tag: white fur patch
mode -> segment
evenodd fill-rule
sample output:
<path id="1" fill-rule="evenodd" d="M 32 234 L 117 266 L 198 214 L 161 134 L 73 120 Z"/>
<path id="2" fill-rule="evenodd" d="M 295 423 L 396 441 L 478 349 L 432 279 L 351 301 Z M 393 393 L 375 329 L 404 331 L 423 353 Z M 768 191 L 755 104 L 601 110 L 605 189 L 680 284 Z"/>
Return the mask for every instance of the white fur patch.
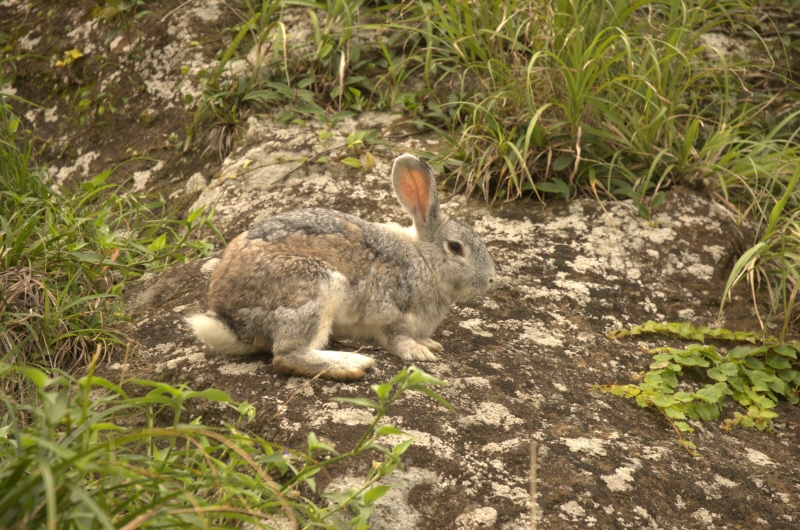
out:
<path id="1" fill-rule="evenodd" d="M 205 314 L 189 315 L 185 320 L 192 329 L 195 335 L 203 342 L 211 347 L 218 352 L 233 355 L 241 355 L 255 352 L 259 350 L 255 346 L 239 341 L 237 336 L 224 322 Z"/>
<path id="2" fill-rule="evenodd" d="M 401 236 L 408 238 L 412 241 L 417 241 L 418 237 L 416 229 L 413 223 L 411 226 L 405 227 L 393 222 L 389 222 L 387 223 L 383 223 L 382 226 Z"/>
<path id="3" fill-rule="evenodd" d="M 310 352 L 322 362 L 331 364 L 335 364 L 336 368 L 349 371 L 354 370 L 365 370 L 374 364 L 374 359 L 363 355 L 349 352 L 344 352 L 324 350 L 313 350 Z"/>

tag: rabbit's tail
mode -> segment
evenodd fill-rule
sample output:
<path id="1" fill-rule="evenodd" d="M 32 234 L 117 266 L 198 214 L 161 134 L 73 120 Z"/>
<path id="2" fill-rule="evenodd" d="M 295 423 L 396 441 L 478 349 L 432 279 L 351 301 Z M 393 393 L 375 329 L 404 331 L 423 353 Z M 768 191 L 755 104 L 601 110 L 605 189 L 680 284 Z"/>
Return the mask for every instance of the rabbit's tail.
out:
<path id="1" fill-rule="evenodd" d="M 198 338 L 218 352 L 233 355 L 243 355 L 258 352 L 260 349 L 253 344 L 247 343 L 240 340 L 234 330 L 229 327 L 226 323 L 211 315 L 205 314 L 197 314 L 189 316 L 185 319 L 187 323 Z"/>

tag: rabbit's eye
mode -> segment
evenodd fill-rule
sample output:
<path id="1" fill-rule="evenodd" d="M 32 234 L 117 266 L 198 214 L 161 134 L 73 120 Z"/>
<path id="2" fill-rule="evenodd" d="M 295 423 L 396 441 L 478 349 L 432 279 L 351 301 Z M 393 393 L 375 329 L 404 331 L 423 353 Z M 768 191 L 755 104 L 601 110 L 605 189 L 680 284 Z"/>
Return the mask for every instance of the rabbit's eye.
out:
<path id="1" fill-rule="evenodd" d="M 459 242 L 453 241 L 449 241 L 447 242 L 447 246 L 448 250 L 454 254 L 456 254 L 462 256 L 464 255 L 463 247 L 462 246 Z"/>

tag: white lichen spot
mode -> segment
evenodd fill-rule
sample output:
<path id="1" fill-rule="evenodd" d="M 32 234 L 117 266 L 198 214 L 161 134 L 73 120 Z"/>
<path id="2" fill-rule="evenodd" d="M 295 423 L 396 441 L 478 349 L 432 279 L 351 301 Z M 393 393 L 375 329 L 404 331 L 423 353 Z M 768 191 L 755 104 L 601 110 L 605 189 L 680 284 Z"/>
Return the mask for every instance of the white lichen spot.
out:
<path id="1" fill-rule="evenodd" d="M 529 492 L 523 488 L 517 487 L 511 487 L 505 484 L 501 484 L 494 482 L 491 484 L 493 492 L 496 496 L 504 497 L 511 500 L 516 504 L 524 504 L 526 507 L 529 503 Z"/>
<path id="2" fill-rule="evenodd" d="M 731 488 L 738 486 L 738 483 L 728 479 L 718 474 L 714 475 L 714 481 L 719 485 L 724 487 Z"/>
<path id="3" fill-rule="evenodd" d="M 182 362 L 186 361 L 187 364 L 193 367 L 202 366 L 205 362 L 205 354 L 202 352 L 195 352 L 180 356 L 167 361 L 163 364 L 168 369 L 173 370 L 177 368 Z"/>
<path id="4" fill-rule="evenodd" d="M 396 530 L 415 530 L 420 527 L 420 507 L 413 504 L 409 501 L 409 494 L 412 489 L 424 486 L 431 488 L 434 494 L 438 491 L 439 477 L 432 471 L 415 467 L 410 467 L 401 473 L 392 473 L 380 479 L 379 484 L 391 486 L 388 492 L 377 501 L 369 521 L 372 528 L 382 528 Z M 337 478 L 327 485 L 324 492 L 329 493 L 345 490 L 350 487 L 359 488 L 363 485 L 363 477 L 356 475 L 349 475 Z"/>
<path id="5" fill-rule="evenodd" d="M 711 280 L 714 270 L 712 266 L 700 263 L 696 263 L 686 268 L 686 273 L 690 274 L 694 276 L 698 279 L 705 280 Z"/>
<path id="6" fill-rule="evenodd" d="M 504 430 L 508 430 L 512 425 L 524 423 L 523 420 L 512 415 L 506 407 L 498 403 L 486 402 L 482 402 L 478 407 L 476 414 L 464 417 L 459 420 L 462 424 L 471 425 L 478 423 L 482 423 L 487 425 L 504 428 Z"/>
<path id="7" fill-rule="evenodd" d="M 544 324 L 538 322 L 536 323 L 524 325 L 522 334 L 520 335 L 520 339 L 535 343 L 542 346 L 555 347 L 563 347 L 563 341 L 552 334 L 552 328 L 548 331 Z"/>
<path id="8" fill-rule="evenodd" d="M 467 530 L 472 530 L 478 528 L 493 528 L 497 519 L 497 510 L 491 507 L 481 507 L 461 514 L 456 518 L 455 523 L 457 528 Z"/>
<path id="9" fill-rule="evenodd" d="M 513 438 L 499 443 L 491 442 L 482 447 L 482 451 L 487 452 L 496 453 L 500 452 L 500 453 L 508 451 L 515 448 L 519 446 L 520 442 L 520 438 Z"/>
<path id="10" fill-rule="evenodd" d="M 700 40 L 704 41 L 707 47 L 714 49 L 723 56 L 732 56 L 741 53 L 745 53 L 747 50 L 741 41 L 723 33 L 713 32 L 707 32 L 700 35 Z"/>
<path id="11" fill-rule="evenodd" d="M 165 163 L 163 160 L 155 164 L 153 167 L 148 170 L 134 172 L 132 177 L 133 181 L 132 191 L 137 192 L 144 191 L 152 174 L 160 170 L 164 167 Z"/>
<path id="12" fill-rule="evenodd" d="M 490 298 L 485 298 L 481 301 L 481 305 L 486 308 L 492 310 L 496 310 L 500 308 L 499 304 L 495 301 Z"/>
<path id="13" fill-rule="evenodd" d="M 704 247 L 704 250 L 711 255 L 715 262 L 719 262 L 723 258 L 725 257 L 726 253 L 726 248 L 722 246 L 718 245 L 711 245 Z"/>
<path id="14" fill-rule="evenodd" d="M 478 388 L 482 388 L 486 389 L 490 388 L 490 381 L 483 377 L 468 377 L 463 379 L 464 384 Z"/>
<path id="15" fill-rule="evenodd" d="M 765 454 L 756 450 L 748 448 L 746 451 L 746 458 L 751 462 L 757 465 L 764 466 L 775 466 L 776 464 Z"/>
<path id="16" fill-rule="evenodd" d="M 657 446 L 646 446 L 642 448 L 642 454 L 646 459 L 651 460 L 657 461 L 661 460 L 661 458 L 669 453 L 669 450 L 663 447 Z"/>
<path id="17" fill-rule="evenodd" d="M 409 438 L 413 438 L 412 446 L 420 447 L 424 447 L 431 453 L 443 458 L 452 459 L 454 451 L 452 447 L 445 442 L 440 438 L 429 433 L 405 428 L 404 435 L 392 435 L 381 437 L 381 443 L 390 447 L 393 447 Z"/>
<path id="18" fill-rule="evenodd" d="M 634 281 L 640 279 L 641 275 L 641 271 L 637 268 L 630 268 L 627 272 L 627 278 L 632 281 Z"/>
<path id="19" fill-rule="evenodd" d="M 675 231 L 671 228 L 658 228 L 652 230 L 644 231 L 643 234 L 651 241 L 657 245 L 664 245 L 668 241 L 672 241 L 675 237 Z"/>
<path id="20" fill-rule="evenodd" d="M 58 109 L 57 105 L 49 109 L 45 109 L 44 114 L 45 122 L 50 123 L 55 122 L 59 119 L 56 113 Z"/>
<path id="21" fill-rule="evenodd" d="M 88 176 L 89 172 L 89 168 L 92 162 L 99 157 L 99 153 L 95 151 L 92 151 L 79 156 L 75 161 L 74 165 L 65 167 L 58 169 L 54 167 L 51 170 L 54 180 L 59 184 L 63 185 L 69 177 L 76 176 L 79 178 Z"/>
<path id="22" fill-rule="evenodd" d="M 202 173 L 198 172 L 192 175 L 187 181 L 184 190 L 185 193 L 192 193 L 198 191 L 202 191 L 206 187 L 207 183 L 205 176 Z"/>
<path id="23" fill-rule="evenodd" d="M 563 504 L 559 507 L 562 512 L 571 518 L 572 521 L 575 521 L 581 518 L 585 517 L 586 513 L 585 509 L 580 506 L 577 502 L 573 500 Z"/>
<path id="24" fill-rule="evenodd" d="M 631 459 L 631 465 L 618 468 L 614 474 L 601 476 L 601 479 L 605 482 L 610 490 L 616 492 L 624 492 L 632 489 L 632 485 L 628 484 L 634 480 L 633 473 L 641 467 L 641 462 L 637 459 Z"/>
<path id="25" fill-rule="evenodd" d="M 783 502 L 786 504 L 791 504 L 791 498 L 789 494 L 784 493 L 780 492 L 775 492 L 776 496 Z"/>
<path id="26" fill-rule="evenodd" d="M 19 38 L 18 43 L 20 48 L 27 51 L 32 51 L 41 40 L 42 36 L 32 38 L 28 38 L 31 33 Z"/>
<path id="27" fill-rule="evenodd" d="M 367 425 L 371 423 L 372 418 L 365 410 L 352 407 L 338 407 L 320 411 L 309 424 L 315 428 L 333 423 L 343 424 L 348 426 Z"/>
<path id="28" fill-rule="evenodd" d="M 459 326 L 470 331 L 474 334 L 479 336 L 488 337 L 492 337 L 493 333 L 484 330 L 480 327 L 483 323 L 481 319 L 477 318 L 459 322 Z"/>
<path id="29" fill-rule="evenodd" d="M 247 363 L 231 363 L 223 364 L 218 367 L 219 372 L 224 375 L 249 375 L 257 373 L 258 371 L 266 368 L 265 363 L 258 361 L 259 362 Z"/>
<path id="30" fill-rule="evenodd" d="M 534 226 L 529 220 L 520 221 L 501 219 L 486 213 L 483 218 L 475 223 L 475 231 L 480 234 L 485 241 L 521 242 L 531 237 L 536 233 Z"/>
<path id="31" fill-rule="evenodd" d="M 720 517 L 716 514 L 713 514 L 704 508 L 701 508 L 691 514 L 692 517 L 701 524 L 708 526 L 712 526 L 715 517 Z"/>
<path id="32" fill-rule="evenodd" d="M 562 442 L 569 447 L 572 452 L 582 452 L 596 456 L 606 456 L 608 451 L 604 448 L 605 440 L 597 438 L 590 438 L 580 437 L 575 439 L 561 438 Z"/>

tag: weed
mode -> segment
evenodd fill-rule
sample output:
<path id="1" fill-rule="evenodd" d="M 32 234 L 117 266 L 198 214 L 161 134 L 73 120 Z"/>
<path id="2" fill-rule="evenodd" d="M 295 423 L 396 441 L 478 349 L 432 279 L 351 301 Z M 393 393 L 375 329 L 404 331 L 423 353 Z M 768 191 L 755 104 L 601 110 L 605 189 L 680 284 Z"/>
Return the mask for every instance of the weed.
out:
<path id="1" fill-rule="evenodd" d="M 128 193 L 124 187 L 106 182 L 112 171 L 101 173 L 72 192 L 49 181 L 45 168 L 33 167 L 30 142 L 24 142 L 22 151 L 16 145 L 19 119 L 11 113 L 4 98 L 0 96 L 0 207 L 0 306 L 0 359 L 7 363 L 20 362 L 70 370 L 85 365 L 96 344 L 103 344 L 105 352 L 125 343 L 124 337 L 114 324 L 122 320 L 122 292 L 126 284 L 148 271 L 158 271 L 173 263 L 208 254 L 214 248 L 210 244 L 188 238 L 201 226 L 214 230 L 211 220 L 213 213 L 199 209 L 190 213 L 186 220 L 165 219 L 165 201 Z M 5 391 L 16 384 L 12 379 L 3 379 Z"/>
<path id="2" fill-rule="evenodd" d="M 147 380 L 133 380 L 123 386 L 93 375 L 95 357 L 87 376 L 77 380 L 59 372 L 52 378 L 36 368 L 0 364 L 0 376 L 26 379 L 35 389 L 35 401 L 20 403 L 0 391 L 6 414 L 0 424 L 0 526 L 7 529 L 72 527 L 137 528 L 236 526 L 248 523 L 257 528 L 274 528 L 282 522 L 309 527 L 365 529 L 374 504 L 389 488 L 376 483 L 400 464 L 400 457 L 411 443 L 410 437 L 391 448 L 380 444 L 382 436 L 405 434 L 393 425 L 377 425 L 392 404 L 410 390 L 422 391 L 448 406 L 430 387 L 444 383 L 414 367 L 402 370 L 390 382 L 373 386 L 378 399 L 340 399 L 357 406 L 375 409 L 375 417 L 356 446 L 343 454 L 309 434 L 307 451 L 292 450 L 247 433 L 234 424 L 215 429 L 202 424 L 199 416 L 187 424 L 180 421 L 189 400 L 206 399 L 238 410 L 241 420 L 255 416 L 255 409 L 246 403 L 237 404 L 223 392 L 213 389 L 197 391 Z M 328 504 L 319 507 L 308 496 L 317 491 L 314 476 L 327 467 L 363 453 L 372 454 L 374 461 L 360 485 L 344 491 L 325 493 Z M 131 384 L 150 390 L 141 397 L 131 395 L 123 388 Z"/>
<path id="3" fill-rule="evenodd" d="M 663 347 L 648 350 L 654 357 L 649 371 L 643 374 L 641 383 L 624 385 L 612 384 L 595 386 L 595 389 L 621 397 L 634 398 L 641 408 L 653 407 L 662 413 L 676 431 L 681 445 L 692 455 L 697 455 L 696 446 L 682 434 L 694 432 L 686 419 L 706 421 L 719 418 L 725 401 L 729 397 L 747 410 L 746 414 L 736 411 L 721 424 L 725 430 L 737 426 L 767 430 L 778 415 L 774 410 L 780 396 L 796 406 L 800 401 L 800 365 L 797 354 L 800 350 L 800 342 L 789 344 L 773 340 L 766 340 L 763 345 L 738 346 L 723 354 L 711 345 L 693 344 L 684 349 Z M 754 333 L 733 332 L 724 329 L 696 328 L 686 323 L 659 324 L 651 321 L 643 325 L 610 333 L 609 338 L 615 339 L 642 333 L 660 333 L 691 340 L 717 339 L 755 342 L 758 335 Z M 682 389 L 680 378 L 684 369 L 701 369 L 714 383 L 709 383 L 696 390 Z"/>
<path id="4" fill-rule="evenodd" d="M 781 197 L 775 204 L 768 204 L 767 225 L 758 243 L 743 253 L 733 268 L 724 291 L 720 311 L 734 286 L 746 278 L 750 285 L 756 314 L 761 321 L 756 298 L 756 287 L 762 281 L 766 285 L 771 301 L 772 311 L 783 319 L 781 339 L 784 338 L 791 325 L 800 322 L 800 300 L 797 295 L 800 288 L 800 210 L 798 202 L 797 191 L 800 180 L 800 166 L 795 166 L 793 174 L 785 188 L 779 185 L 776 195 Z"/>

